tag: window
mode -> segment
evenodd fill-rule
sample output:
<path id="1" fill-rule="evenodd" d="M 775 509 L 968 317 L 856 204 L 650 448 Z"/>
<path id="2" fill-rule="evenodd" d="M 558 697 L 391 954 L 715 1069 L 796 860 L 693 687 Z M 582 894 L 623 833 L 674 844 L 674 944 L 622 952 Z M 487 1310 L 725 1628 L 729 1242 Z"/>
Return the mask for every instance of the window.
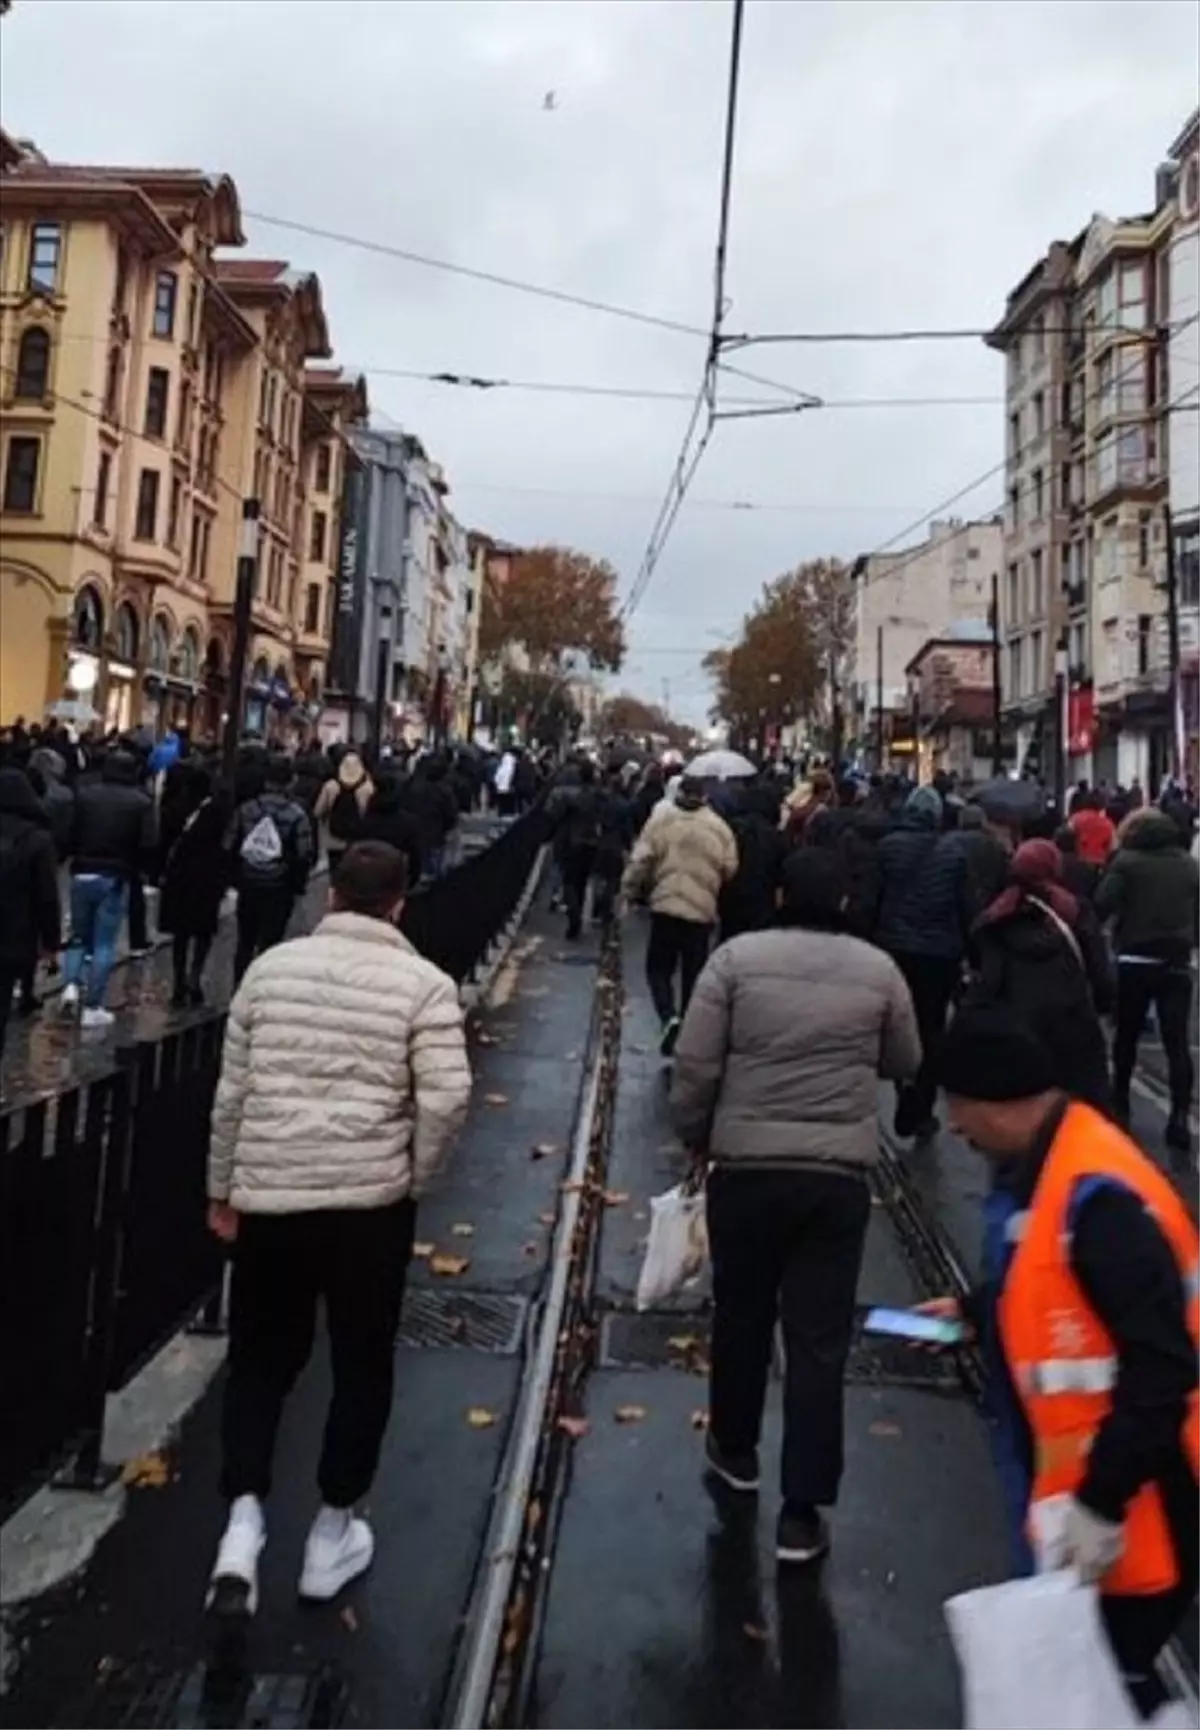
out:
<path id="1" fill-rule="evenodd" d="M 1071 503 L 1071 464 L 1067 462 L 1060 466 L 1060 483 L 1059 488 L 1060 508 L 1065 511 Z"/>
<path id="2" fill-rule="evenodd" d="M 1019 567 L 1017 563 L 1009 564 L 1007 575 L 1007 597 L 1006 618 L 1010 626 L 1019 622 Z"/>
<path id="3" fill-rule="evenodd" d="M 293 566 L 289 571 L 287 594 L 286 615 L 288 619 L 294 621 L 296 606 L 297 578 L 296 570 Z"/>
<path id="4" fill-rule="evenodd" d="M 1010 700 L 1018 699 L 1024 694 L 1022 686 L 1023 670 L 1023 641 L 1018 638 L 1008 645 L 1008 693 Z"/>
<path id="5" fill-rule="evenodd" d="M 1032 345 L 1035 361 L 1044 358 L 1046 346 L 1045 340 L 1046 332 L 1045 314 L 1039 314 L 1033 323 L 1032 332 Z"/>
<path id="6" fill-rule="evenodd" d="M 308 633 L 316 633 L 320 627 L 321 586 L 315 582 L 307 585 L 305 605 L 304 630 Z"/>
<path id="7" fill-rule="evenodd" d="M 4 478 L 3 507 L 6 512 L 31 513 L 36 510 L 41 453 L 41 441 L 33 437 L 12 436 L 8 443 Z"/>
<path id="8" fill-rule="evenodd" d="M 1094 490 L 1097 496 L 1107 493 L 1116 485 L 1117 475 L 1117 454 L 1115 433 L 1111 431 L 1097 441 L 1093 463 L 1093 476 Z"/>
<path id="9" fill-rule="evenodd" d="M 170 626 L 164 615 L 156 615 L 151 623 L 148 646 L 148 664 L 151 670 L 160 673 L 165 673 L 169 670 L 170 658 Z"/>
<path id="10" fill-rule="evenodd" d="M 282 589 L 282 555 L 278 545 L 272 545 L 270 549 L 268 574 L 267 599 L 269 605 L 277 608 L 280 602 Z"/>
<path id="11" fill-rule="evenodd" d="M 1117 304 L 1117 287 L 1115 271 L 1110 270 L 1099 285 L 1097 296 L 1097 322 L 1102 326 L 1112 324 L 1115 320 Z"/>
<path id="12" fill-rule="evenodd" d="M 1152 620 L 1150 615 L 1142 614 L 1137 617 L 1137 674 L 1142 677 L 1151 671 Z"/>
<path id="13" fill-rule="evenodd" d="M 1112 415 L 1115 409 L 1114 382 L 1114 352 L 1110 350 L 1101 356 L 1096 365 L 1096 394 L 1098 418 L 1104 419 Z"/>
<path id="14" fill-rule="evenodd" d="M 197 580 L 206 585 L 208 578 L 209 551 L 211 528 L 211 521 L 207 516 L 201 520 L 200 535 L 199 558 L 197 574 Z"/>
<path id="15" fill-rule="evenodd" d="M 135 518 L 134 538 L 145 541 L 153 541 L 156 537 L 160 475 L 157 469 L 143 469 L 139 478 Z"/>
<path id="16" fill-rule="evenodd" d="M 326 493 L 330 490 L 332 457 L 330 445 L 326 442 L 317 446 L 314 488 L 320 492 Z"/>
<path id="17" fill-rule="evenodd" d="M 1120 484 L 1135 485 L 1143 483 L 1147 477 L 1147 443 L 1146 430 L 1139 426 L 1121 428 L 1117 435 L 1116 454 L 1117 479 Z"/>
<path id="18" fill-rule="evenodd" d="M 1194 529 L 1178 537 L 1176 558 L 1178 589 L 1178 602 L 1181 607 L 1195 608 L 1200 604 L 1200 532 Z"/>
<path id="19" fill-rule="evenodd" d="M 105 620 L 103 602 L 97 590 L 90 584 L 85 584 L 77 593 L 73 608 L 71 639 L 74 644 L 91 652 L 99 652 L 103 642 Z"/>
<path id="20" fill-rule="evenodd" d="M 126 297 L 128 277 L 128 256 L 124 248 L 118 247 L 112 303 L 112 313 L 115 317 L 123 312 Z"/>
<path id="21" fill-rule="evenodd" d="M 1009 490 L 1009 529 L 1015 529 L 1019 527 L 1021 522 L 1021 495 L 1019 486 L 1014 484 Z"/>
<path id="22" fill-rule="evenodd" d="M 187 328 L 187 341 L 190 346 L 195 347 L 197 331 L 197 319 L 199 304 L 199 290 L 198 283 L 193 279 L 189 289 Z"/>
<path id="23" fill-rule="evenodd" d="M 189 627 L 185 632 L 180 644 L 179 661 L 179 671 L 182 678 L 193 683 L 199 678 L 201 653 L 199 635 L 194 627 Z"/>
<path id="24" fill-rule="evenodd" d="M 1138 559 L 1139 567 L 1144 571 L 1151 563 L 1151 512 L 1142 510 L 1139 514 L 1138 525 Z"/>
<path id="25" fill-rule="evenodd" d="M 1044 471 L 1039 467 L 1032 473 L 1033 517 L 1035 521 L 1043 517 L 1045 509 L 1045 496 Z"/>
<path id="26" fill-rule="evenodd" d="M 313 562 L 323 562 L 326 556 L 327 517 L 323 511 L 314 511 L 311 518 L 310 529 L 309 560 Z"/>
<path id="27" fill-rule="evenodd" d="M 1148 367 L 1146 353 L 1140 352 L 1124 356 L 1117 378 L 1117 411 L 1123 415 L 1144 413 L 1147 403 Z"/>
<path id="28" fill-rule="evenodd" d="M 166 537 L 166 544 L 173 549 L 178 546 L 179 522 L 182 499 L 182 482 L 177 478 L 172 478 L 169 498 L 168 519 Z"/>
<path id="29" fill-rule="evenodd" d="M 14 393 L 17 399 L 40 401 L 45 397 L 48 385 L 50 350 L 50 340 L 48 332 L 40 327 L 33 327 L 24 332 L 19 345 Z"/>
<path id="30" fill-rule="evenodd" d="M 1121 261 L 1120 270 L 1119 293 L 1120 302 L 1119 323 L 1124 329 L 1145 329 L 1147 321 L 1146 288 L 1146 263 L 1143 259 Z"/>
<path id="31" fill-rule="evenodd" d="M 1029 665 L 1027 669 L 1028 689 L 1032 695 L 1043 689 L 1043 655 L 1044 633 L 1040 630 L 1035 630 L 1030 633 L 1029 644 Z"/>
<path id="32" fill-rule="evenodd" d="M 38 223 L 33 226 L 31 233 L 27 286 L 29 290 L 52 295 L 58 290 L 61 263 L 62 241 L 62 227 L 56 223 Z"/>
<path id="33" fill-rule="evenodd" d="M 172 337 L 174 328 L 177 287 L 177 278 L 174 272 L 161 271 L 156 275 L 152 331 L 155 337 L 168 339 Z"/>
<path id="34" fill-rule="evenodd" d="M 109 354 L 106 375 L 103 411 L 105 417 L 112 421 L 119 420 L 119 405 L 122 363 L 122 355 L 120 349 L 114 347 Z"/>
<path id="35" fill-rule="evenodd" d="M 1046 406 L 1044 392 L 1039 391 L 1033 398 L 1032 402 L 1035 437 L 1043 434 L 1046 429 Z"/>
<path id="36" fill-rule="evenodd" d="M 323 627 L 323 634 L 327 640 L 332 637 L 333 629 L 336 591 L 334 583 L 326 584 Z"/>
<path id="37" fill-rule="evenodd" d="M 1043 566 L 1043 553 L 1041 549 L 1035 549 L 1031 555 L 1031 602 L 1030 613 L 1033 618 L 1041 618 L 1045 611 L 1044 575 Z"/>
<path id="38" fill-rule="evenodd" d="M 111 455 L 107 452 L 102 452 L 99 459 L 93 507 L 93 524 L 103 530 L 106 526 L 108 497 L 111 473 Z"/>
<path id="39" fill-rule="evenodd" d="M 170 375 L 165 368 L 153 367 L 149 369 L 145 413 L 144 432 L 147 437 L 162 439 L 165 434 L 168 410 Z"/>
<path id="40" fill-rule="evenodd" d="M 194 580 L 198 580 L 201 543 L 201 531 L 204 520 L 198 510 L 193 512 L 192 521 L 188 565 L 188 575 Z"/>
<path id="41" fill-rule="evenodd" d="M 1076 620 L 1070 627 L 1068 635 L 1068 658 L 1070 667 L 1078 672 L 1085 672 L 1088 666 L 1087 619 Z"/>
<path id="42" fill-rule="evenodd" d="M 267 415 L 269 375 L 268 370 L 264 366 L 260 379 L 259 424 L 265 425 L 267 421 Z"/>
<path id="43" fill-rule="evenodd" d="M 137 616 L 131 606 L 123 604 L 117 608 L 114 625 L 116 654 L 118 659 L 128 665 L 133 665 L 137 662 L 139 633 Z"/>
<path id="44" fill-rule="evenodd" d="M 1020 456 L 1020 411 L 1014 411 L 1009 415 L 1008 424 L 1008 454 L 1011 460 L 1015 460 Z"/>

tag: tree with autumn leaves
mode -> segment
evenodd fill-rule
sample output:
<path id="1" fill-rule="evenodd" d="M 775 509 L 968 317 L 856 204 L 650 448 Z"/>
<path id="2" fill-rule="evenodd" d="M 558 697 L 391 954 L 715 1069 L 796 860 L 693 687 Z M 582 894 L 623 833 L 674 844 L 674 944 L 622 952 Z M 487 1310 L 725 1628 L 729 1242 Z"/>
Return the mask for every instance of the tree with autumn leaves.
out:
<path id="1" fill-rule="evenodd" d="M 802 563 L 765 585 L 756 604 L 743 618 L 740 637 L 732 647 L 717 649 L 706 655 L 703 666 L 716 685 L 713 713 L 743 735 L 757 734 L 765 723 L 776 724 L 813 716 L 828 682 L 829 667 L 846 651 L 851 629 L 852 596 L 848 569 L 835 559 L 818 559 Z"/>
<path id="2" fill-rule="evenodd" d="M 502 663 L 510 650 L 518 649 L 530 673 L 565 678 L 582 663 L 594 671 L 618 671 L 625 657 L 625 635 L 617 604 L 617 574 L 609 564 L 568 548 L 545 545 L 515 553 L 504 580 L 485 583 L 480 626 L 480 656 L 483 663 Z"/>
<path id="3" fill-rule="evenodd" d="M 669 747 L 678 750 L 688 749 L 694 741 L 694 730 L 678 724 L 659 705 L 647 702 L 631 693 L 621 692 L 606 701 L 599 718 L 599 730 L 605 738 L 626 738 L 638 741 L 645 739 L 664 739 Z"/>

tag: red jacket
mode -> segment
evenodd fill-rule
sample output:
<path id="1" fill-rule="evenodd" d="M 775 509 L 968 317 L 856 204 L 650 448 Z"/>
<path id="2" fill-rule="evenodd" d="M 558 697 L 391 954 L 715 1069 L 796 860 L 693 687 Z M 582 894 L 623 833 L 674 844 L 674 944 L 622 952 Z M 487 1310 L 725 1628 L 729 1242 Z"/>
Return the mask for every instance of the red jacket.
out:
<path id="1" fill-rule="evenodd" d="M 1115 843 L 1116 833 L 1115 826 L 1104 811 L 1087 808 L 1074 813 L 1070 819 L 1070 826 L 1077 836 L 1079 857 L 1089 865 L 1104 866 Z"/>

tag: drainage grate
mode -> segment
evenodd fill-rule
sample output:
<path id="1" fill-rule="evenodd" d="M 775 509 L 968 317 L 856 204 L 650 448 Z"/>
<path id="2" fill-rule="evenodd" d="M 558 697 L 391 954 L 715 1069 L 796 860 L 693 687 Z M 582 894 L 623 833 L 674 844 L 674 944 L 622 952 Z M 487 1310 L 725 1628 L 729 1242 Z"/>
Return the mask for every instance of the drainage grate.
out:
<path id="1" fill-rule="evenodd" d="M 347 1687 L 343 1678 L 327 1668 L 314 1673 L 224 1673 L 200 1664 L 188 1671 L 162 1672 L 143 1665 L 113 1668 L 103 1679 L 81 1711 L 62 1722 L 92 1730 L 139 1730 L 143 1727 L 165 1727 L 170 1730 L 304 1730 L 333 1730 L 347 1721 Z"/>
<path id="2" fill-rule="evenodd" d="M 709 1361 L 709 1313 L 682 1314 L 611 1312 L 603 1318 L 600 1339 L 600 1365 L 607 1368 L 655 1368 L 668 1366 L 706 1375 Z M 848 1384 L 907 1386 L 931 1391 L 962 1392 L 962 1383 L 954 1355 L 934 1352 L 899 1338 L 861 1333 L 865 1308 L 858 1309 L 845 1377 Z M 781 1373 L 782 1363 L 778 1335 L 772 1368 L 776 1377 Z"/>
<path id="3" fill-rule="evenodd" d="M 410 1286 L 404 1300 L 398 1337 L 399 1344 L 417 1347 L 456 1347 L 502 1355 L 514 1355 L 520 1344 L 528 1308 L 527 1298 L 467 1291 L 450 1292 Z"/>

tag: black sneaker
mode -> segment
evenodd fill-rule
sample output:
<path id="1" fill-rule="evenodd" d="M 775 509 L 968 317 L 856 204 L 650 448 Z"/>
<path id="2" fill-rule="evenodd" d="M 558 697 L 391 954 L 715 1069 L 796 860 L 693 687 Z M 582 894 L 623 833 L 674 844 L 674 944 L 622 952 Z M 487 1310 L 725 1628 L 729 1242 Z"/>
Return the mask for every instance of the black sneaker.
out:
<path id="1" fill-rule="evenodd" d="M 673 1056 L 682 1025 L 680 1017 L 674 1016 L 664 1023 L 660 1039 L 660 1052 L 663 1057 L 668 1059 Z"/>
<path id="2" fill-rule="evenodd" d="M 1177 1112 L 1173 1111 L 1168 1118 L 1164 1138 L 1167 1146 L 1173 1150 L 1183 1153 L 1190 1153 L 1194 1144 L 1187 1111 Z"/>
<path id="3" fill-rule="evenodd" d="M 710 1432 L 706 1436 L 705 1451 L 707 1468 L 731 1488 L 743 1493 L 755 1493 L 760 1485 L 759 1463 L 756 1451 L 734 1454 L 723 1451 Z"/>
<path id="4" fill-rule="evenodd" d="M 779 1562 L 789 1564 L 808 1564 L 824 1556 L 830 1548 L 829 1530 L 825 1520 L 815 1508 L 790 1511 L 785 1507 L 780 1514 L 777 1526 L 776 1555 Z"/>

